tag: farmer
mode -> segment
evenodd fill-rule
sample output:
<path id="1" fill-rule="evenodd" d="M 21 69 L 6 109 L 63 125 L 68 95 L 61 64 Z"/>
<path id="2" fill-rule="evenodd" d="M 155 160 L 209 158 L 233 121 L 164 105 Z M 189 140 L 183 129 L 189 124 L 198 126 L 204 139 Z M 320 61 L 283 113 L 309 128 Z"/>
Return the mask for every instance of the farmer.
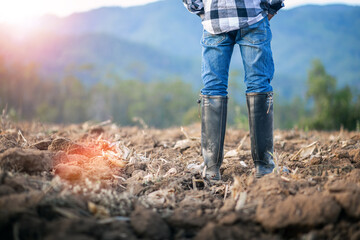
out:
<path id="1" fill-rule="evenodd" d="M 228 94 L 228 76 L 230 61 L 235 43 L 239 45 L 245 72 L 246 96 L 248 110 L 252 156 L 256 170 L 255 176 L 259 178 L 272 172 L 275 166 L 272 155 L 273 151 L 273 89 L 270 84 L 274 73 L 274 65 L 270 43 L 272 38 L 269 21 L 283 5 L 283 0 L 182 0 L 190 12 L 198 15 L 201 19 L 204 30 L 201 41 L 202 49 L 202 78 L 204 86 L 201 91 L 202 105 L 202 116 L 201 139 L 202 153 L 205 164 L 205 177 L 210 180 L 221 180 L 220 167 L 223 160 L 223 149 L 226 126 Z"/>

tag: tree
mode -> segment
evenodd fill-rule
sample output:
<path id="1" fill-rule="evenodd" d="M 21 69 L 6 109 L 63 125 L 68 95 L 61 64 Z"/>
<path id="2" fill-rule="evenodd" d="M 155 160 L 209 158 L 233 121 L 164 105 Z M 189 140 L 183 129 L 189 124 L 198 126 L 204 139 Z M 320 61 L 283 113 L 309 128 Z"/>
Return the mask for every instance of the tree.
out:
<path id="1" fill-rule="evenodd" d="M 335 130 L 343 127 L 352 130 L 356 128 L 356 122 L 358 117 L 353 112 L 356 105 L 353 102 L 353 96 L 350 87 L 346 86 L 343 88 L 338 90 L 336 86 L 337 82 L 335 78 L 329 75 L 326 71 L 322 63 L 318 60 L 314 60 L 311 70 L 309 71 L 307 84 L 308 86 L 307 98 L 314 100 L 313 117 L 308 122 L 308 126 L 313 129 L 328 130 Z"/>

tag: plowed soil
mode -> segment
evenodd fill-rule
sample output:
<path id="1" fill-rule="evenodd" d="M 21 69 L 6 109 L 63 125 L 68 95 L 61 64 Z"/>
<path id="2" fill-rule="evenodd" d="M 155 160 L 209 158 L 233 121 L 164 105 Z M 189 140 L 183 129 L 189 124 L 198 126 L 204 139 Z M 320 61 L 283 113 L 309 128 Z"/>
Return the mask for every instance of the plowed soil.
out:
<path id="1" fill-rule="evenodd" d="M 119 127 L 108 122 L 96 125 L 89 123 L 78 125 L 57 126 L 31 123 L 7 124 L 0 132 L 0 239 L 100 239 L 104 240 L 127 239 L 339 239 L 360 239 L 360 132 L 333 132 L 276 131 L 274 136 L 276 168 L 273 174 L 255 180 L 248 131 L 228 129 L 225 141 L 225 158 L 221 169 L 223 181 L 209 182 L 202 178 L 202 158 L 200 154 L 200 125 L 159 130 L 134 127 Z"/>

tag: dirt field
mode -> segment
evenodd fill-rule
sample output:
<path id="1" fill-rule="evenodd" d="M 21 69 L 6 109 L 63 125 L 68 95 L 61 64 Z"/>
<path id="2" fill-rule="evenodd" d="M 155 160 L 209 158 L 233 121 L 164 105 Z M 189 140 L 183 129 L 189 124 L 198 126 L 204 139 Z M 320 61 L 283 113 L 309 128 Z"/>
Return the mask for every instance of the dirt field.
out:
<path id="1" fill-rule="evenodd" d="M 275 131 L 275 158 L 278 166 L 275 172 L 259 180 L 255 180 L 250 151 L 250 141 L 246 131 L 228 129 L 225 144 L 225 158 L 221 171 L 224 180 L 215 184 L 203 180 L 201 176 L 200 135 L 200 125 L 162 130 L 121 127 L 108 123 L 97 125 L 88 123 L 66 126 L 46 126 L 38 124 L 23 124 L 15 126 L 7 123 L 0 134 L 0 239 L 71 239 L 80 240 L 95 239 L 109 240 L 122 239 L 320 239 L 360 239 L 360 132 L 321 132 Z M 289 170 L 289 174 L 283 172 L 284 167 Z"/>

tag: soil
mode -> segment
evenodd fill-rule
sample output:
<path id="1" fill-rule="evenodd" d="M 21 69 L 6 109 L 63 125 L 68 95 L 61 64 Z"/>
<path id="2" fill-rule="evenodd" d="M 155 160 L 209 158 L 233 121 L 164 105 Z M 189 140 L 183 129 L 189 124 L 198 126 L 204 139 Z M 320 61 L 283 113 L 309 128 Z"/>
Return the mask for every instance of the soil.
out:
<path id="1" fill-rule="evenodd" d="M 36 123 L 7 124 L 0 132 L 0 239 L 92 239 L 106 240 L 125 239 L 360 239 L 360 132 L 331 132 L 275 131 L 275 158 L 277 166 L 274 172 L 260 179 L 255 179 L 250 149 L 249 132 L 228 128 L 225 143 L 225 158 L 221 169 L 222 181 L 210 182 L 202 178 L 202 160 L 200 148 L 200 125 L 196 124 L 182 128 L 156 129 L 144 129 L 137 127 L 120 127 L 110 123 L 93 124 L 88 122 L 80 125 L 44 125 Z"/>

